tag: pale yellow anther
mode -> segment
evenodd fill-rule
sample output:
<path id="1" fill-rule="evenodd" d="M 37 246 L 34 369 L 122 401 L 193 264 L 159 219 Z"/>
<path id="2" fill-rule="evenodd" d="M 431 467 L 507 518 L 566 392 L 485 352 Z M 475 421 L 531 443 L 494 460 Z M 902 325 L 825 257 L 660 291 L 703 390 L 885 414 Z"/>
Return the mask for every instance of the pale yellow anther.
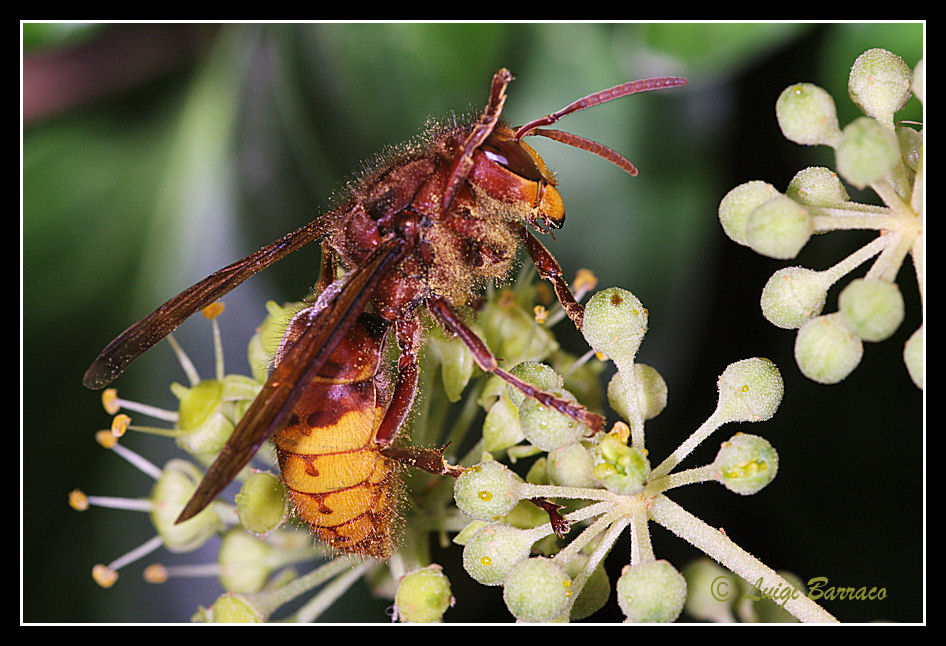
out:
<path id="1" fill-rule="evenodd" d="M 109 449 L 113 448 L 117 443 L 117 437 L 109 430 L 102 430 L 95 433 L 95 440 L 104 448 Z"/>
<path id="2" fill-rule="evenodd" d="M 119 411 L 120 405 L 118 401 L 117 392 L 116 388 L 107 388 L 102 393 L 101 400 L 104 408 L 108 414 L 113 415 Z"/>
<path id="3" fill-rule="evenodd" d="M 104 588 L 109 588 L 117 581 L 118 575 L 117 571 L 111 569 L 105 565 L 101 564 L 98 564 L 93 567 L 92 576 L 97 584 Z"/>
<path id="4" fill-rule="evenodd" d="M 112 435 L 116 438 L 120 437 L 124 435 L 132 419 L 127 414 L 119 414 L 114 417 L 112 421 L 111 430 Z"/>
<path id="5" fill-rule="evenodd" d="M 149 583 L 158 584 L 164 583 L 168 578 L 168 572 L 166 567 L 158 563 L 153 564 L 144 569 L 143 576 L 144 580 Z"/>
<path id="6" fill-rule="evenodd" d="M 87 496 L 80 490 L 74 489 L 69 494 L 68 500 L 70 507 L 78 511 L 84 511 L 88 509 L 89 505 Z"/>
<path id="7" fill-rule="evenodd" d="M 221 301 L 217 301 L 205 307 L 201 311 L 202 315 L 207 319 L 212 320 L 218 316 L 224 311 L 225 307 L 224 303 Z"/>

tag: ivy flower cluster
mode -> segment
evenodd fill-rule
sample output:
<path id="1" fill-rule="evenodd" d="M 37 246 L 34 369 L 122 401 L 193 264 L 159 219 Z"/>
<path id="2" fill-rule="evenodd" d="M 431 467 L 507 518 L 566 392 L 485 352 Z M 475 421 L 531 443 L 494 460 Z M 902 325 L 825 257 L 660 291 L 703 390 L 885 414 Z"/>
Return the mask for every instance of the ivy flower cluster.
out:
<path id="1" fill-rule="evenodd" d="M 188 553 L 212 540 L 219 541 L 216 563 L 165 566 L 155 563 L 144 569 L 146 579 L 154 583 L 215 575 L 225 591 L 207 606 L 195 609 L 193 621 L 315 621 L 360 578 L 392 600 L 391 615 L 401 622 L 441 621 L 453 605 L 473 602 L 453 597 L 449 579 L 430 555 L 431 542 L 462 544 L 462 565 L 471 578 L 486 586 L 501 585 L 510 614 L 521 622 L 573 621 L 592 616 L 613 593 L 629 622 L 673 621 L 694 598 L 680 569 L 652 553 L 648 523 L 663 525 L 747 581 L 764 580 L 769 587 L 789 586 L 788 581 L 666 496 L 673 487 L 715 481 L 740 496 L 758 492 L 776 477 L 779 457 L 770 442 L 759 436 L 738 432 L 722 444 L 714 462 L 682 471 L 674 470 L 712 431 L 729 422 L 761 422 L 773 416 L 784 388 L 777 368 L 769 360 L 753 358 L 731 364 L 719 377 L 717 409 L 674 452 L 654 468 L 645 445 L 644 421 L 658 415 L 667 403 L 667 387 L 657 370 L 634 360 L 647 327 L 647 310 L 633 294 L 617 287 L 599 291 L 586 303 L 584 333 L 591 348 L 582 358 L 562 352 L 550 328 L 566 317 L 558 305 L 545 310 L 542 286 L 522 278 L 511 288 L 491 291 L 476 320 L 475 327 L 501 356 L 512 357 L 514 375 L 560 397 L 603 411 L 606 401 L 621 418 L 608 433 L 597 433 L 509 387 L 497 377 L 480 373 L 462 343 L 431 329 L 423 358 L 422 393 L 412 414 L 411 443 L 421 446 L 467 447 L 464 454 L 445 457 L 468 468 L 455 480 L 405 471 L 411 506 L 404 505 L 400 546 L 387 562 L 331 552 L 295 524 L 282 483 L 272 471 L 271 450 L 260 451 L 255 469 L 245 469 L 232 504 L 220 499 L 180 526 L 173 522 L 195 489 L 202 473 L 259 389 L 282 329 L 302 304 L 268 305 L 268 316 L 248 345 L 252 376 L 228 375 L 223 368 L 217 310 L 205 312 L 212 322 L 217 359 L 216 376 L 202 380 L 178 345 L 170 338 L 191 386 L 171 385 L 180 402 L 177 411 L 165 411 L 119 398 L 108 390 L 102 402 L 115 417 L 112 428 L 99 433 L 100 442 L 154 478 L 155 486 L 145 499 L 70 494 L 72 507 L 109 506 L 148 512 L 156 536 L 125 555 L 93 568 L 93 577 L 105 588 L 116 584 L 119 570 L 163 547 L 169 552 Z M 123 446 L 118 439 L 128 430 L 169 435 L 190 458 L 174 458 L 161 468 Z M 625 569 L 613 582 L 602 565 L 628 527 L 632 536 Z M 803 620 L 834 621 L 830 614 L 803 597 L 786 604 L 786 611 Z M 173 423 L 170 429 L 133 424 L 128 414 L 152 416 Z M 573 286 L 580 300 L 594 287 L 593 278 L 583 273 Z M 599 382 L 608 359 L 617 369 L 604 394 Z M 529 459 L 532 467 L 522 477 L 512 467 Z M 299 608 L 288 614 L 282 609 L 291 601 Z"/>
<path id="2" fill-rule="evenodd" d="M 730 422 L 762 422 L 776 413 L 784 388 L 778 368 L 765 358 L 751 358 L 731 364 L 718 378 L 718 405 L 704 423 L 655 468 L 645 445 L 644 422 L 660 413 L 667 403 L 667 386 L 655 368 L 634 361 L 647 327 L 647 310 L 632 293 L 616 287 L 597 292 L 586 305 L 582 334 L 598 357 L 606 357 L 618 368 L 607 388 L 607 402 L 622 417 L 609 432 L 599 434 L 503 385 L 493 392 L 483 431 L 481 460 L 458 478 L 454 491 L 457 507 L 473 520 L 453 540 L 463 546 L 463 566 L 472 578 L 486 586 L 501 586 L 510 615 L 523 622 L 577 621 L 596 613 L 613 593 L 628 622 L 669 622 L 678 618 L 687 602 L 687 578 L 672 564 L 654 554 L 649 535 L 649 522 L 661 524 L 746 580 L 763 580 L 771 586 L 791 586 L 785 579 L 665 495 L 675 487 L 713 481 L 742 496 L 756 493 L 772 481 L 778 472 L 778 455 L 771 443 L 759 436 L 738 432 L 722 444 L 714 462 L 675 473 L 674 469 L 720 426 Z M 550 362 L 524 361 L 512 370 L 519 378 L 568 400 L 575 399 L 552 354 Z M 616 581 L 610 581 L 602 563 L 629 527 L 631 540 L 626 564 Z M 802 596 L 785 606 L 794 617 L 812 621 L 834 621 L 832 616 Z M 500 460 L 514 461 L 538 455 L 524 478 Z M 562 510 L 562 523 L 553 519 Z"/>
<path id="3" fill-rule="evenodd" d="M 825 167 L 810 167 L 796 173 L 783 194 L 766 181 L 755 180 L 736 186 L 719 204 L 719 219 L 727 236 L 763 255 L 779 259 L 793 259 L 814 234 L 853 229 L 877 231 L 878 237 L 828 269 L 816 270 L 795 265 L 775 272 L 762 290 L 761 305 L 765 318 L 780 328 L 796 329 L 795 358 L 802 373 L 816 382 L 831 384 L 845 379 L 860 363 L 864 342 L 880 342 L 890 337 L 904 320 L 904 300 L 895 279 L 908 254 L 912 261 L 922 305 L 925 311 L 924 160 L 924 133 L 921 125 L 895 122 L 894 117 L 912 95 L 924 102 L 925 69 L 922 59 L 912 71 L 900 57 L 883 49 L 870 49 L 857 58 L 850 69 L 848 95 L 865 115 L 840 129 L 833 99 L 824 89 L 810 83 L 796 83 L 786 88 L 776 102 L 776 116 L 784 137 L 801 145 L 826 145 L 834 149 L 837 173 Z M 924 329 L 921 324 L 905 344 L 903 356 L 909 374 L 919 389 L 924 387 Z M 873 257 L 873 262 L 863 277 L 851 279 L 838 296 L 838 312 L 822 313 L 829 288 Z M 870 188 L 884 204 L 880 206 L 851 201 L 841 178 L 858 189 Z"/>

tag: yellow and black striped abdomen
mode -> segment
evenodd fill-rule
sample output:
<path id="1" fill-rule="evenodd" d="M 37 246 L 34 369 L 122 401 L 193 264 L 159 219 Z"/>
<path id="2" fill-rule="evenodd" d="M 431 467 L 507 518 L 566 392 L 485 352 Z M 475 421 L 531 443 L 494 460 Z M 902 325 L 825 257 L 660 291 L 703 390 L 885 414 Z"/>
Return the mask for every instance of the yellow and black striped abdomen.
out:
<path id="1" fill-rule="evenodd" d="M 321 372 L 308 386 L 294 409 L 289 424 L 273 437 L 283 478 L 296 513 L 309 523 L 317 537 L 342 551 L 380 558 L 387 558 L 392 550 L 392 532 L 399 479 L 396 462 L 380 454 L 375 439 L 375 433 L 385 412 L 385 402 L 379 401 L 377 375 L 381 364 L 386 323 L 373 315 L 363 314 L 347 334 Z"/>

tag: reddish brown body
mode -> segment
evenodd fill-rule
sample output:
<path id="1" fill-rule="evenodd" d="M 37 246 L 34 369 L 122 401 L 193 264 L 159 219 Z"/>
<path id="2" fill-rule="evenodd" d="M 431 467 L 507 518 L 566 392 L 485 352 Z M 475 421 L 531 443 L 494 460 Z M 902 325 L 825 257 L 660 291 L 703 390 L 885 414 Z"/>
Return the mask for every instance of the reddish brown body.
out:
<path id="1" fill-rule="evenodd" d="M 490 171 L 491 161 L 477 153 L 472 172 L 495 193 L 508 197 L 508 202 L 462 187 L 445 213 L 439 207 L 452 162 L 468 132 L 462 129 L 442 132 L 422 154 L 396 155 L 352 191 L 352 199 L 335 209 L 341 225 L 325 239 L 324 252 L 345 269 L 361 266 L 384 240 L 397 239 L 405 241 L 404 253 L 380 279 L 370 301 L 373 314 L 361 314 L 316 376 L 305 386 L 285 427 L 274 436 L 280 467 L 296 514 L 310 524 L 316 536 L 340 550 L 381 558 L 389 556 L 393 546 L 392 528 L 400 483 L 397 460 L 384 455 L 383 450 L 397 451 L 390 445 L 412 403 L 416 373 L 416 311 L 431 295 L 462 305 L 477 292 L 484 278 L 505 276 L 511 268 L 518 248 L 521 219 L 508 212 L 526 199 L 530 209 L 537 193 L 536 183 L 505 171 Z M 385 334 L 393 324 L 403 349 L 400 388 L 391 402 L 381 363 Z M 321 310 L 321 302 L 295 315 L 279 352 L 283 355 Z M 539 207 L 558 220 L 564 211 L 555 188 L 548 187 Z"/>
<path id="2" fill-rule="evenodd" d="M 405 147 L 349 188 L 349 198 L 331 212 L 195 284 L 122 333 L 105 348 L 86 373 L 83 383 L 92 388 L 105 387 L 131 362 L 187 318 L 257 272 L 307 244 L 322 239 L 322 269 L 315 303 L 294 317 L 281 344 L 272 373 L 177 520 L 183 523 L 208 505 L 245 465 L 268 437 L 274 436 L 281 468 L 297 514 L 309 522 L 317 536 L 341 550 L 381 558 L 390 555 L 399 462 L 437 474 L 457 476 L 463 469 L 445 464 L 441 450 L 393 444 L 413 403 L 418 380 L 418 353 L 422 342 L 421 309 L 468 347 L 479 367 L 500 377 L 516 389 L 597 431 L 605 420 L 576 404 L 542 391 L 502 369 L 485 344 L 465 324 L 454 308 L 469 303 L 485 280 L 507 276 L 522 243 L 542 276 L 550 281 L 566 313 L 580 329 L 584 312 L 569 289 L 556 260 L 530 231 L 561 227 L 565 210 L 554 179 L 537 153 L 520 139 L 536 133 L 595 153 L 636 175 L 635 166 L 612 150 L 572 134 L 539 128 L 575 111 L 636 92 L 682 85 L 685 80 L 669 77 L 630 82 L 590 95 L 514 131 L 499 121 L 512 75 L 504 68 L 494 75 L 487 107 L 478 122 L 429 132 L 426 144 Z M 400 350 L 394 381 L 389 384 L 382 363 L 385 340 L 391 330 Z M 535 503 L 548 511 L 554 529 L 560 533 L 568 527 L 551 502 L 535 498 Z"/>

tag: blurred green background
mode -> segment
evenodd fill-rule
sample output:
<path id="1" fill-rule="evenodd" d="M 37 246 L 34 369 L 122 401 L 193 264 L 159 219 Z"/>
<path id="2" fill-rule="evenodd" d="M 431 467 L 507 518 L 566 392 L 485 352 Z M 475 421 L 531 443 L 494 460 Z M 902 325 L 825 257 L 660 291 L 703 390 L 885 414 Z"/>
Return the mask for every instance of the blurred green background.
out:
<path id="1" fill-rule="evenodd" d="M 762 258 L 724 238 L 716 219 L 716 207 L 727 190 L 749 179 L 765 179 L 780 189 L 804 166 L 834 164 L 830 150 L 802 147 L 782 139 L 774 115 L 774 100 L 789 83 L 810 80 L 834 95 L 842 127 L 858 114 L 845 93 L 848 70 L 858 53 L 884 46 L 914 65 L 924 54 L 924 24 L 657 24 L 187 24 L 23 25 L 22 273 L 22 620 L 29 622 L 185 621 L 220 592 L 215 580 L 147 585 L 139 577 L 144 563 L 206 563 L 214 551 L 173 555 L 162 551 L 122 571 L 115 588 L 103 591 L 90 579 L 92 564 L 110 561 L 153 535 L 146 515 L 97 508 L 81 514 L 66 506 L 67 491 L 138 498 L 151 490 L 149 479 L 93 442 L 93 433 L 109 423 L 96 394 L 81 387 L 81 375 L 96 355 L 117 333 L 195 281 L 317 216 L 374 154 L 424 131 L 425 119 L 478 114 L 486 100 L 491 74 L 504 65 L 515 73 L 504 116 L 516 125 L 560 108 L 578 97 L 627 80 L 660 75 L 686 76 L 688 87 L 632 96 L 568 117 L 559 127 L 606 144 L 630 158 L 641 170 L 635 179 L 592 155 L 537 138 L 532 143 L 558 175 L 568 214 L 564 228 L 546 243 L 569 275 L 582 266 L 594 270 L 603 286 L 620 285 L 633 291 L 650 310 L 650 328 L 639 359 L 660 369 L 671 389 L 668 410 L 648 424 L 648 449 L 659 460 L 695 429 L 715 406 L 715 378 L 729 362 L 764 355 L 779 364 L 787 386 L 782 408 L 772 421 L 742 430 L 767 436 L 781 453 L 780 477 L 760 495 L 741 499 L 714 485 L 685 488 L 670 496 L 769 564 L 808 578 L 825 575 L 833 585 L 886 587 L 885 602 L 827 602 L 826 608 L 844 621 L 920 621 L 923 617 L 923 402 L 901 362 L 902 344 L 921 322 L 912 266 L 900 273 L 908 318 L 893 339 L 866 347 L 862 365 L 839 386 L 818 386 L 801 377 L 792 358 L 793 334 L 765 323 L 757 306 L 761 287 L 782 263 Z M 265 299 L 295 299 L 305 294 L 317 271 L 318 252 L 305 249 L 231 293 L 221 320 L 230 370 L 246 372 L 245 343 L 262 317 Z M 170 380 L 185 381 L 165 343 L 135 363 L 116 384 L 125 397 L 171 407 Z M 455 550 L 437 554 L 454 584 L 457 606 L 446 614 L 449 621 L 509 621 L 498 590 L 471 585 Z M 869 239 L 854 231 L 815 239 L 796 263 L 824 269 Z M 359 585 L 324 618 L 339 621 L 385 621 L 387 601 L 374 599 Z M 197 319 L 183 326 L 178 337 L 204 375 L 212 375 L 209 325 Z M 658 527 L 653 530 L 656 554 L 682 567 L 699 553 Z M 159 465 L 177 453 L 167 441 L 137 436 L 124 442 Z M 728 428 L 712 438 L 685 466 L 711 461 Z M 913 98 L 900 118 L 922 121 L 922 107 Z M 623 541 L 608 562 L 616 571 L 627 558 Z M 595 619 L 620 618 L 614 599 Z"/>

